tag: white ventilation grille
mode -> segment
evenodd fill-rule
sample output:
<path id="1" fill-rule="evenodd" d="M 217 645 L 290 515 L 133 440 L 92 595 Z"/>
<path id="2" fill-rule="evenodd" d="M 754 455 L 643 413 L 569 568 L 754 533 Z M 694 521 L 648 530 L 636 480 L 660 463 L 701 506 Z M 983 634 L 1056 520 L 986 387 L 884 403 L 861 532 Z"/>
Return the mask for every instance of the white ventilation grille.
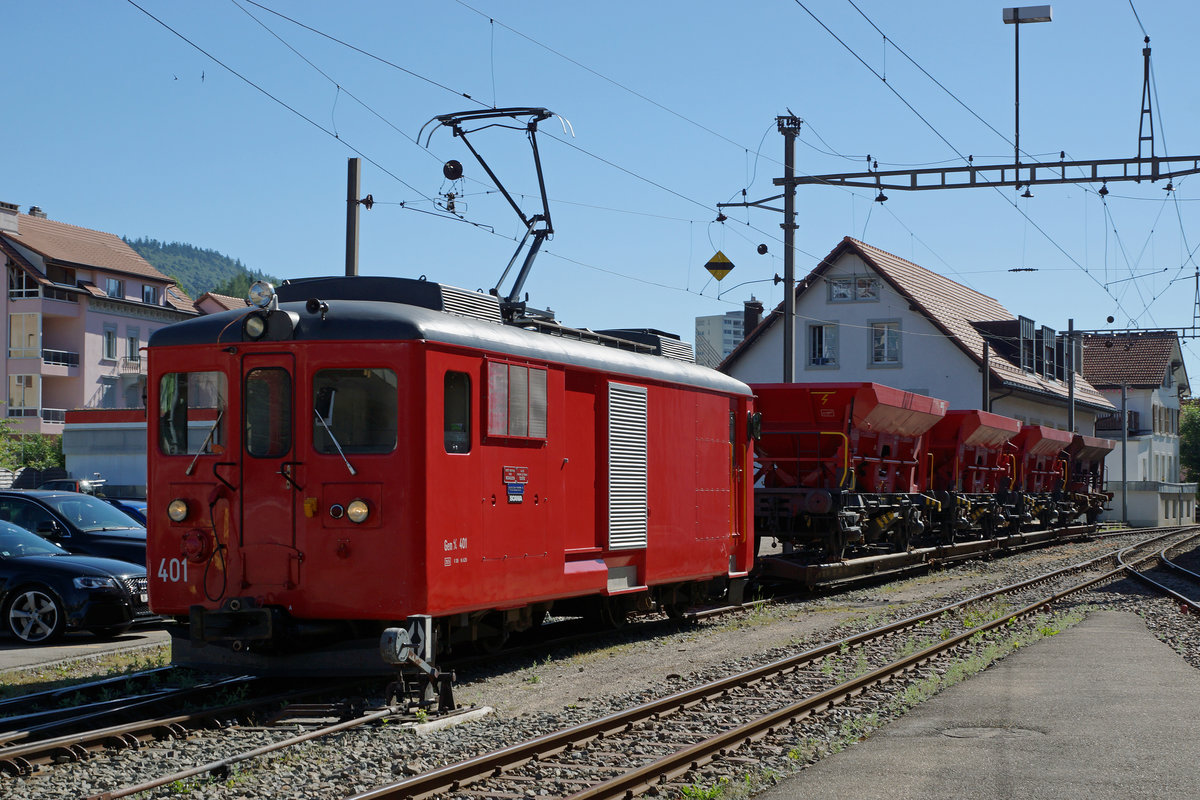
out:
<path id="1" fill-rule="evenodd" d="M 498 297 L 488 294 L 468 291 L 460 288 L 442 284 L 440 285 L 443 307 L 446 312 L 465 317 L 498 323 L 502 322 Z"/>
<path id="2" fill-rule="evenodd" d="M 609 549 L 633 549 L 646 547 L 648 522 L 647 499 L 647 389 L 642 387 L 611 383 L 609 387 Z"/>
<path id="3" fill-rule="evenodd" d="M 661 355 L 670 358 L 690 363 L 695 363 L 694 353 L 691 344 L 687 342 L 660 337 L 659 346 Z"/>

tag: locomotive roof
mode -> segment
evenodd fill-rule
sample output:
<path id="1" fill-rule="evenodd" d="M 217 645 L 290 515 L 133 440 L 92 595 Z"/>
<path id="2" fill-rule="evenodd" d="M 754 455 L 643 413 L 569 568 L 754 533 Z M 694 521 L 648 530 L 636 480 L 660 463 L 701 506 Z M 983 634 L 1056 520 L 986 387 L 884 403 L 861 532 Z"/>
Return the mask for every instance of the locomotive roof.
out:
<path id="1" fill-rule="evenodd" d="M 357 277 L 309 279 L 279 286 L 279 308 L 299 315 L 292 341 L 352 340 L 356 341 L 421 340 L 477 349 L 502 355 L 534 359 L 742 395 L 751 395 L 749 387 L 732 377 L 694 363 L 645 352 L 648 348 L 625 340 L 620 348 L 600 343 L 617 344 L 617 337 L 532 322 L 507 324 L 489 314 L 489 296 L 428 282 L 402 278 Z M 244 344 L 239 320 L 253 309 L 242 309 L 201 316 L 162 328 L 150 335 L 149 347 L 207 344 Z M 326 314 L 307 312 L 307 298 L 318 298 L 329 305 Z"/>

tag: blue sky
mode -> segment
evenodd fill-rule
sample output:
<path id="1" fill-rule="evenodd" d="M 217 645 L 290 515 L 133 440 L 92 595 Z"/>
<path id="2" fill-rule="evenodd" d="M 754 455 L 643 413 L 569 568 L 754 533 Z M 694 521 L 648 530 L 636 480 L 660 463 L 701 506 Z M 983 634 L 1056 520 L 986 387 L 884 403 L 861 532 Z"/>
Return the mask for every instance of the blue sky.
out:
<path id="1" fill-rule="evenodd" d="M 717 225 L 716 203 L 776 195 L 784 145 L 773 120 L 789 110 L 804 120 L 797 148 L 797 171 L 810 174 L 862 171 L 868 155 L 883 168 L 1012 162 L 1014 28 L 1001 22 L 1002 3 L 757 0 L 751 3 L 683 2 L 345 2 L 93 0 L 13 4 L 5 10 L 6 125 L 0 200 L 42 207 L 52 219 L 133 237 L 145 236 L 218 250 L 283 279 L 344 272 L 346 158 L 363 156 L 362 187 L 377 203 L 361 216 L 361 273 L 428 278 L 473 289 L 494 286 L 522 230 L 460 141 L 443 128 L 416 143 L 421 126 L 436 115 L 491 106 L 544 106 L 569 121 L 546 120 L 539 139 L 555 230 L 525 286 L 533 306 L 553 308 L 563 323 L 586 327 L 655 326 L 692 338 L 692 318 L 739 309 L 751 292 L 771 307 L 783 299 L 771 276 L 783 272 L 780 214 L 736 209 Z M 871 190 L 805 186 L 798 189 L 797 276 L 804 276 L 844 235 L 853 235 L 995 297 L 1011 311 L 1055 328 L 1190 327 L 1193 323 L 1200 177 L 1172 182 L 1112 183 L 1103 199 L 1096 185 L 1039 186 L 1027 200 L 1009 188 L 889 193 L 883 205 Z M 1135 157 L 1141 107 L 1143 31 L 1151 37 L 1156 155 L 1200 154 L 1199 91 L 1192 54 L 1200 4 L 1160 0 L 1070 0 L 1054 3 L 1054 22 L 1021 27 L 1021 145 L 1028 161 Z M 536 181 L 526 141 L 518 132 L 494 130 L 470 137 L 530 215 L 537 212 Z M 703 267 L 718 248 L 736 267 L 719 285 Z M 463 162 L 466 178 L 450 185 L 440 167 L 449 158 Z M 458 219 L 437 207 L 454 190 Z M 1184 345 L 1194 378 L 1196 344 Z"/>

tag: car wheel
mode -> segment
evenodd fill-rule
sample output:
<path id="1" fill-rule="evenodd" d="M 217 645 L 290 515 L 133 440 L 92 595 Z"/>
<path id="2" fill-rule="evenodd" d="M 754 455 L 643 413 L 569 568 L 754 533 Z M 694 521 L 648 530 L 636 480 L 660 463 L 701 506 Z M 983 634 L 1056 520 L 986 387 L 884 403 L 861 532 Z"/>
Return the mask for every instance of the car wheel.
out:
<path id="1" fill-rule="evenodd" d="M 103 640 L 113 639 L 127 632 L 133 626 L 126 624 L 127 625 L 110 626 L 91 629 L 89 632 L 96 637 Z"/>
<path id="2" fill-rule="evenodd" d="M 17 590 L 6 606 L 4 616 L 9 631 L 20 640 L 29 644 L 41 644 L 55 641 L 62 636 L 65 628 L 65 612 L 61 603 L 53 593 L 42 587 L 32 586 Z"/>

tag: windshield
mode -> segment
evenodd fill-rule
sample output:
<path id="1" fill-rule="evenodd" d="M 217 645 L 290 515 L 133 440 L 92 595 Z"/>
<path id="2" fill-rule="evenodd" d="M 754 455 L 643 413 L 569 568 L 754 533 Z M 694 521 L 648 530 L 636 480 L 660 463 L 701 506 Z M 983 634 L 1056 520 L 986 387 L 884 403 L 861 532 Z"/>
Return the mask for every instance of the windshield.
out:
<path id="1" fill-rule="evenodd" d="M 110 504 L 89 495 L 73 494 L 45 497 L 45 501 L 83 532 L 137 528 L 141 527 L 126 514 Z"/>
<path id="2" fill-rule="evenodd" d="M 0 522 L 0 558 L 10 558 L 40 555 L 66 555 L 67 551 L 52 543 L 11 523 L 5 522 Z"/>

